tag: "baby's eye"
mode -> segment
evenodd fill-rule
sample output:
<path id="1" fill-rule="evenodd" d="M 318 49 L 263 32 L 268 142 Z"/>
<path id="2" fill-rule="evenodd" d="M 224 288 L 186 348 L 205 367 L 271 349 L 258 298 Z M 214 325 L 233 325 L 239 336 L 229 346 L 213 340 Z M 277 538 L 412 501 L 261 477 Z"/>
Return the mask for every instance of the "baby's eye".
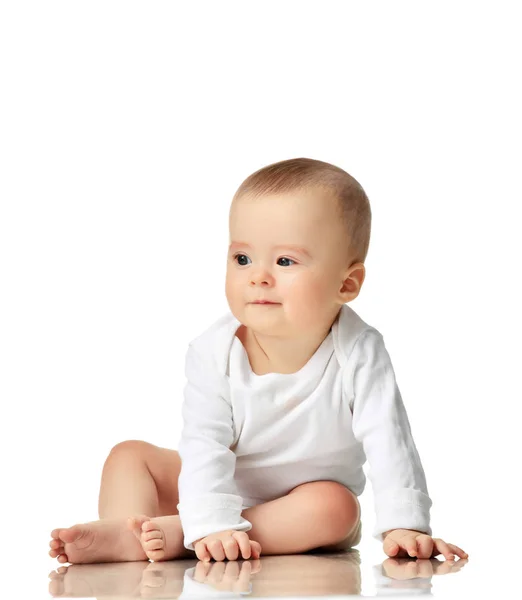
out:
<path id="1" fill-rule="evenodd" d="M 237 254 L 232 258 L 241 260 L 244 259 L 249 260 L 247 256 L 243 254 Z M 278 260 L 290 261 L 290 262 L 295 264 L 295 261 L 286 257 L 282 257 Z M 237 261 L 241 266 L 245 266 L 246 263 L 241 262 Z M 288 265 L 281 265 L 284 266 L 290 266 Z"/>
<path id="2" fill-rule="evenodd" d="M 294 262 L 293 260 L 286 257 L 282 257 L 278 260 L 290 261 L 290 262 L 295 264 L 295 260 Z M 282 266 L 286 266 L 288 265 L 284 265 Z"/>

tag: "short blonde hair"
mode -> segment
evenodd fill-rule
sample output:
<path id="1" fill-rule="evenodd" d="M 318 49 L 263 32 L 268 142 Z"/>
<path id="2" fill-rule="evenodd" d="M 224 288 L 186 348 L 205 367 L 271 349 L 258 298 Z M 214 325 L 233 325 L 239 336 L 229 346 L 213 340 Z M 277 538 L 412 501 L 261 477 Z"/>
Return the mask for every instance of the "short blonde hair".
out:
<path id="1" fill-rule="evenodd" d="M 368 252 L 371 229 L 371 209 L 367 195 L 358 181 L 342 169 L 330 163 L 308 158 L 295 158 L 274 163 L 260 169 L 248 176 L 240 185 L 233 197 L 232 204 L 247 196 L 250 200 L 264 195 L 290 192 L 305 188 L 323 188 L 337 200 L 338 213 L 345 227 L 347 243 L 347 258 L 352 264 L 365 261 Z"/>

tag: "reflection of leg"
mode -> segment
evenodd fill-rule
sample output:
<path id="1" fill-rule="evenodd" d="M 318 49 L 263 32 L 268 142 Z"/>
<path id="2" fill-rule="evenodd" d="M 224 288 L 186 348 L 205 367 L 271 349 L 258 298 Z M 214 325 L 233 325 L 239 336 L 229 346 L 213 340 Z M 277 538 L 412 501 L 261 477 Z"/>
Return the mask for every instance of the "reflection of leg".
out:
<path id="1" fill-rule="evenodd" d="M 353 550 L 348 552 L 327 554 L 309 553 L 281 556 L 260 556 L 261 576 L 253 580 L 253 595 L 259 598 L 280 597 L 283 582 L 285 595 L 299 598 L 319 596 L 323 597 L 336 596 L 360 595 L 362 586 L 361 579 L 361 566 L 360 554 L 358 550 Z"/>
<path id="2" fill-rule="evenodd" d="M 261 555 L 303 553 L 316 548 L 337 544 L 346 539 L 347 535 L 354 531 L 360 517 L 360 507 L 354 494 L 343 485 L 332 481 L 312 481 L 297 487 L 284 497 L 243 510 L 242 516 L 252 523 L 252 529 L 247 532 L 251 540 L 259 542 L 262 548 Z"/>

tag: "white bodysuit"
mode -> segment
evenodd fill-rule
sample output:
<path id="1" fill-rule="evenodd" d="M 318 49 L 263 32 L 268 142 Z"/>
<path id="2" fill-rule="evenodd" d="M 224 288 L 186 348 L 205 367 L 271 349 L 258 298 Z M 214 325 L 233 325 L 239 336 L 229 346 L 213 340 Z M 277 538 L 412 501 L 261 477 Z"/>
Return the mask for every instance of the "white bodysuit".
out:
<path id="1" fill-rule="evenodd" d="M 259 376 L 252 371 L 246 350 L 235 334 L 241 324 L 229 311 L 189 344 L 185 365 L 186 383 L 182 408 L 183 426 L 178 448 L 182 463 L 179 481 L 179 514 L 184 534 L 184 547 L 194 551 L 193 541 L 210 534 L 226 530 L 249 531 L 253 525 L 240 515 L 243 509 L 284 496 L 298 485 L 315 480 L 331 480 L 343 484 L 358 496 L 363 492 L 366 480 L 362 465 L 368 460 L 376 513 L 376 525 L 372 535 L 379 541 L 386 530 L 405 528 L 431 533 L 429 512 L 432 502 L 428 495 L 426 480 L 390 359 L 381 334 L 362 320 L 348 305 L 344 303 L 329 333 L 310 360 L 295 374 L 270 373 Z"/>

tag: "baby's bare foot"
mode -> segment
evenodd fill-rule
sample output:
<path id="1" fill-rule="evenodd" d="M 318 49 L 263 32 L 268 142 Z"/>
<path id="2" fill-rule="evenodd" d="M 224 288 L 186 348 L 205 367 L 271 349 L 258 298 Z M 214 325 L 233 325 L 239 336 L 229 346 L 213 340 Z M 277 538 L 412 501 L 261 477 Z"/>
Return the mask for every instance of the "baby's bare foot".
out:
<path id="1" fill-rule="evenodd" d="M 150 518 L 141 516 L 129 518 L 127 524 L 129 528 L 140 542 L 143 550 L 148 558 L 156 562 L 170 560 L 176 558 L 196 558 L 196 553 L 186 549 L 183 544 L 184 536 L 179 515 L 172 515 Z"/>
<path id="2" fill-rule="evenodd" d="M 141 561 L 146 561 L 147 557 L 140 543 L 136 540 L 136 536 L 127 528 L 127 518 L 118 518 L 116 519 L 106 519 L 82 524 L 78 524 L 68 528 L 55 529 L 51 533 L 52 540 L 49 544 L 51 548 L 49 554 L 52 558 L 56 558 L 61 563 L 91 563 Z M 147 516 L 141 516 L 142 519 L 147 520 Z"/>

